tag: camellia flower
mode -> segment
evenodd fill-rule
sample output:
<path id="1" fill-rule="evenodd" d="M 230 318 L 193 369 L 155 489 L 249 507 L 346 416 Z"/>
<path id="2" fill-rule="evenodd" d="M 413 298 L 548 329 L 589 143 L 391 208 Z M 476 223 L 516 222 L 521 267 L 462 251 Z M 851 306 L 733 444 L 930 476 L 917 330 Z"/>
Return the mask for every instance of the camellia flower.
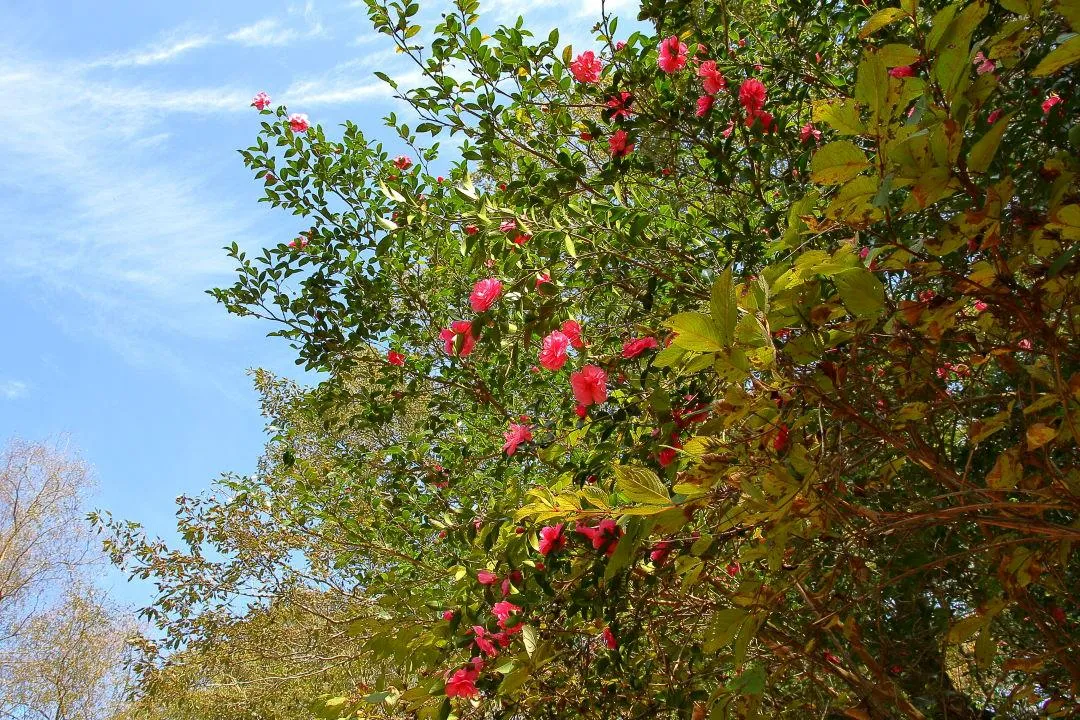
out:
<path id="1" fill-rule="evenodd" d="M 508 233 L 515 230 L 517 227 L 516 221 L 508 220 L 502 222 L 499 228 L 501 232 Z"/>
<path id="2" fill-rule="evenodd" d="M 739 101 L 742 106 L 748 115 L 757 117 L 763 110 L 767 95 L 765 86 L 761 81 L 755 78 L 750 78 L 741 84 L 739 90 Z"/>
<path id="3" fill-rule="evenodd" d="M 590 142 L 594 139 L 592 134 L 586 131 L 582 131 L 579 135 L 579 139 L 583 142 Z"/>
<path id="4" fill-rule="evenodd" d="M 606 107 L 612 111 L 610 120 L 617 121 L 624 119 L 629 119 L 634 115 L 630 108 L 633 101 L 633 95 L 629 92 L 622 91 L 608 98 L 606 102 Z"/>
<path id="5" fill-rule="evenodd" d="M 310 125 L 307 114 L 295 113 L 288 116 L 288 122 L 291 129 L 294 133 L 304 133 L 309 129 Z"/>
<path id="6" fill-rule="evenodd" d="M 786 424 L 781 424 L 773 440 L 773 449 L 778 452 L 782 451 L 787 447 L 789 440 L 789 430 Z"/>
<path id="7" fill-rule="evenodd" d="M 717 68 L 715 61 L 709 60 L 701 63 L 697 70 L 697 76 L 702 79 L 704 92 L 710 95 L 715 95 L 722 89 L 726 88 L 726 80 Z"/>
<path id="8" fill-rule="evenodd" d="M 412 160 L 408 157 L 403 155 L 394 158 L 392 162 L 395 167 L 403 171 L 407 169 L 412 165 Z"/>
<path id="9" fill-rule="evenodd" d="M 662 540 L 654 544 L 652 551 L 650 553 L 650 560 L 657 565 L 661 564 L 666 561 L 673 549 L 673 545 L 670 541 Z"/>
<path id="10" fill-rule="evenodd" d="M 625 48 L 626 44 L 625 41 L 620 40 L 616 42 L 615 47 L 615 51 L 620 51 Z"/>
<path id="11" fill-rule="evenodd" d="M 575 408 L 575 413 L 578 417 L 584 419 L 587 415 L 588 411 L 587 406 L 582 404 L 578 404 Z"/>
<path id="12" fill-rule="evenodd" d="M 570 338 L 560 331 L 553 331 L 543 339 L 541 349 L 539 353 L 539 363 L 546 369 L 553 371 L 561 369 L 567 360 L 567 351 L 571 344 Z"/>
<path id="13" fill-rule="evenodd" d="M 695 113 L 697 117 L 703 117 L 712 109 L 714 102 L 714 98 L 710 95 L 705 94 L 699 97 L 697 101 L 697 107 Z"/>
<path id="14" fill-rule="evenodd" d="M 607 375 L 600 367 L 593 365 L 586 365 L 581 370 L 571 374 L 570 380 L 575 398 L 580 405 L 586 406 L 602 403 L 606 401 L 608 393 L 606 385 L 607 381 Z"/>
<path id="15" fill-rule="evenodd" d="M 576 321 L 571 319 L 563 322 L 561 326 L 561 331 L 570 341 L 572 346 L 576 349 L 580 349 L 584 348 L 584 343 L 581 337 L 581 325 Z"/>
<path id="16" fill-rule="evenodd" d="M 658 65 L 661 70 L 666 73 L 671 74 L 680 70 L 686 65 L 688 57 L 688 49 L 686 45 L 679 40 L 678 36 L 673 35 L 660 43 L 658 47 Z"/>
<path id="17" fill-rule="evenodd" d="M 473 310 L 478 313 L 488 310 L 501 295 L 503 290 L 503 285 L 498 279 L 492 278 L 489 278 L 478 281 L 475 285 L 470 295 L 470 304 Z"/>
<path id="18" fill-rule="evenodd" d="M 671 443 L 671 447 L 666 447 L 660 450 L 658 454 L 658 462 L 663 467 L 669 466 L 677 457 L 677 450 L 682 447 L 681 442 L 676 438 L 674 438 Z"/>
<path id="19" fill-rule="evenodd" d="M 900 66 L 892 68 L 887 72 L 891 77 L 900 78 L 911 77 L 915 75 L 914 67 L 910 66 Z"/>
<path id="20" fill-rule="evenodd" d="M 519 246 L 522 246 L 528 242 L 533 236 L 529 233 L 518 233 L 512 240 L 513 243 Z"/>
<path id="21" fill-rule="evenodd" d="M 492 585 L 498 582 L 498 576 L 486 569 L 483 569 L 477 572 L 477 581 L 483 585 Z"/>
<path id="22" fill-rule="evenodd" d="M 822 134 L 820 130 L 816 129 L 811 123 L 806 123 L 800 130 L 800 142 L 805 143 L 812 138 L 816 141 L 820 140 Z"/>
<path id="23" fill-rule="evenodd" d="M 507 625 L 510 617 L 521 612 L 522 608 L 507 601 L 501 601 L 494 604 L 492 608 L 492 612 L 498 619 L 498 626 L 508 633 L 513 633 L 521 628 L 522 623 L 518 623 L 508 628 Z"/>
<path id="24" fill-rule="evenodd" d="M 565 525 L 561 523 L 553 526 L 546 526 L 542 528 L 539 534 L 539 551 L 541 555 L 546 556 L 553 552 L 557 552 L 563 549 L 566 544 L 566 539 L 564 533 Z"/>
<path id="25" fill-rule="evenodd" d="M 309 239 L 305 236 L 301 235 L 300 237 L 288 243 L 288 247 L 295 249 L 302 249 L 306 247 L 309 243 Z"/>
<path id="26" fill-rule="evenodd" d="M 977 301 L 974 305 L 975 310 L 980 313 L 985 311 L 989 307 L 988 304 L 982 301 Z"/>
<path id="27" fill-rule="evenodd" d="M 448 622 L 453 620 L 455 616 L 455 611 L 447 609 L 443 612 L 442 616 L 443 620 Z"/>
<path id="28" fill-rule="evenodd" d="M 609 139 L 609 149 L 613 157 L 624 157 L 634 150 L 635 145 L 629 142 L 629 136 L 626 131 L 619 129 Z"/>
<path id="29" fill-rule="evenodd" d="M 977 74 L 982 75 L 993 71 L 996 66 L 993 60 L 986 58 L 983 52 L 979 50 L 976 54 L 973 61 L 976 65 L 976 70 Z"/>
<path id="30" fill-rule="evenodd" d="M 475 685 L 475 682 L 479 676 L 478 672 L 472 669 L 464 668 L 456 671 L 452 676 L 448 678 L 445 684 L 445 692 L 447 697 L 454 697 L 475 698 L 479 696 L 479 692 Z"/>
<path id="31" fill-rule="evenodd" d="M 607 647 L 611 650 L 617 649 L 618 643 L 610 627 L 605 627 L 603 631 L 603 636 Z"/>
<path id="32" fill-rule="evenodd" d="M 1018 347 L 1023 350 L 1029 351 L 1033 348 L 1030 339 L 1023 339 L 1018 342 Z"/>
<path id="33" fill-rule="evenodd" d="M 599 59 L 596 57 L 593 51 L 585 51 L 578 56 L 570 65 L 570 70 L 576 80 L 582 83 L 597 83 L 600 79 L 603 66 Z"/>
<path id="34" fill-rule="evenodd" d="M 647 349 L 658 348 L 658 343 L 654 337 L 644 337 L 627 341 L 623 346 L 622 351 L 622 357 L 626 359 L 630 359 L 638 356 Z"/>
<path id="35" fill-rule="evenodd" d="M 467 235 L 475 235 L 479 232 L 479 228 L 475 225 L 470 224 L 465 226 L 464 230 Z"/>
<path id="36" fill-rule="evenodd" d="M 471 353 L 475 345 L 475 339 L 472 334 L 472 323 L 468 321 L 456 321 L 451 324 L 451 328 L 440 330 L 440 337 L 444 342 L 444 348 L 446 353 L 452 356 L 456 354 L 460 357 L 466 357 Z M 460 352 L 456 352 L 457 336 L 463 336 Z"/>
<path id="37" fill-rule="evenodd" d="M 726 127 L 722 130 L 721 135 L 725 138 L 729 138 L 732 133 L 734 129 L 734 120 L 731 120 Z"/>
<path id="38" fill-rule="evenodd" d="M 271 104 L 271 97 L 265 92 L 260 90 L 253 98 L 251 105 L 262 111 Z"/>
<path id="39" fill-rule="evenodd" d="M 603 552 L 609 557 L 615 552 L 619 539 L 624 531 L 619 527 L 614 519 L 606 518 L 593 528 L 580 523 L 575 528 L 575 532 L 583 535 L 590 539 L 594 549 Z"/>
<path id="40" fill-rule="evenodd" d="M 504 440 L 503 451 L 508 455 L 514 455 L 519 445 L 533 440 L 529 425 L 510 423 L 509 430 L 504 433 Z"/>
<path id="41" fill-rule="evenodd" d="M 729 576 L 732 577 L 736 576 L 741 570 L 741 564 L 737 561 L 731 561 L 726 567 L 726 571 Z"/>
<path id="42" fill-rule="evenodd" d="M 1062 102 L 1061 97 L 1055 93 L 1051 93 L 1041 105 L 1041 107 L 1044 113 L 1049 113 L 1054 107 Z"/>
<path id="43" fill-rule="evenodd" d="M 551 277 L 548 272 L 544 272 L 539 274 L 535 281 L 535 287 L 539 288 L 541 285 L 551 283 Z"/>
<path id="44" fill-rule="evenodd" d="M 991 124 L 995 123 L 1000 117 L 1003 113 L 1002 109 L 999 108 L 992 111 L 987 117 L 987 123 Z"/>
<path id="45" fill-rule="evenodd" d="M 399 366 L 404 366 L 405 362 L 405 355 L 399 352 L 393 350 L 389 350 L 387 356 L 387 361 L 390 365 Z"/>
<path id="46" fill-rule="evenodd" d="M 487 655 L 492 656 L 497 655 L 499 651 L 492 639 L 496 639 L 494 635 L 488 632 L 484 627 L 478 625 L 471 628 L 474 636 L 474 641 L 479 649 Z"/>

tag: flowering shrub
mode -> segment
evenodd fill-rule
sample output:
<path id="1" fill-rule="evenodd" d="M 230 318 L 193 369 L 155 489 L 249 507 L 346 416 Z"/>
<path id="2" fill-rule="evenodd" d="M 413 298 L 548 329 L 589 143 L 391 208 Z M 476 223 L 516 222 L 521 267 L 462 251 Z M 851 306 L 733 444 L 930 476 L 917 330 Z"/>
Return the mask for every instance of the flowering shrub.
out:
<path id="1" fill-rule="evenodd" d="M 605 17 L 587 51 L 504 26 L 484 35 L 474 2 L 459 1 L 418 46 L 417 6 L 367 0 L 372 22 L 418 64 L 426 83 L 400 92 L 421 119 L 414 127 L 388 117 L 414 161 L 394 160 L 349 123 L 339 139 L 270 107 L 258 142 L 242 154 L 273 204 L 312 219 L 304 253 L 280 244 L 253 258 L 232 246 L 240 278 L 214 294 L 231 312 L 276 320 L 306 366 L 328 374 L 307 411 L 323 419 L 318 443 L 285 426 L 270 454 L 293 459 L 240 486 L 294 512 L 267 524 L 336 540 L 290 540 L 320 569 L 296 580 L 336 599 L 364 658 L 383 661 L 376 692 L 320 700 L 333 717 L 374 712 L 425 717 L 821 717 L 833 711 L 857 718 L 1067 717 L 1078 710 L 1077 566 L 1069 557 L 1078 535 L 1080 368 L 1076 273 L 1080 235 L 1075 78 L 1079 16 L 1071 3 L 902 3 L 873 10 L 848 2 L 642 4 L 657 32 L 619 35 L 616 20 Z M 118 555 L 175 583 L 205 583 L 118 528 Z M 189 595 L 160 610 L 164 629 L 179 634 L 199 607 Z M 434 141 L 442 133 L 464 138 L 448 172 Z M 341 587 L 361 587 L 363 600 L 341 594 Z"/>

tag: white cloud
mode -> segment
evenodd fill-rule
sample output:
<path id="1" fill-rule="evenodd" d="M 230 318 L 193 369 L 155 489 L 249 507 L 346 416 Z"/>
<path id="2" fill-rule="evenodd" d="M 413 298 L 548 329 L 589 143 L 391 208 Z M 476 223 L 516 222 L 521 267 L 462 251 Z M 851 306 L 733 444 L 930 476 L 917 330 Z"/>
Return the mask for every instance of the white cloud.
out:
<path id="1" fill-rule="evenodd" d="M 212 36 L 203 34 L 176 39 L 166 39 L 148 48 L 107 57 L 89 63 L 87 67 L 105 66 L 115 68 L 146 66 L 168 62 L 185 53 L 206 46 L 212 42 Z"/>
<path id="2" fill-rule="evenodd" d="M 28 392 L 29 386 L 24 382 L 16 380 L 7 380 L 0 383 L 0 395 L 7 399 L 16 399 L 25 396 Z"/>
<path id="3" fill-rule="evenodd" d="M 242 27 L 226 36 L 227 40 L 247 46 L 276 46 L 287 45 L 301 35 L 295 29 L 283 26 L 280 21 L 275 18 L 267 18 L 246 26 Z"/>

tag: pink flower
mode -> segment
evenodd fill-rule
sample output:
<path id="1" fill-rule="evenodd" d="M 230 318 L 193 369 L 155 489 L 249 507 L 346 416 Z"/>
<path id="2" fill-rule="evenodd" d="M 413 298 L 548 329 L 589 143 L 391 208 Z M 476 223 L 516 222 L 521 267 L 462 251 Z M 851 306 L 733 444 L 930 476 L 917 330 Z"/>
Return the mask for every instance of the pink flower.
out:
<path id="1" fill-rule="evenodd" d="M 982 301 L 977 301 L 974 305 L 975 310 L 981 313 L 988 309 L 988 304 Z"/>
<path id="2" fill-rule="evenodd" d="M 566 539 L 564 533 L 564 524 L 561 523 L 553 526 L 546 526 L 542 528 L 539 534 L 539 551 L 541 555 L 546 556 L 553 552 L 557 552 L 563 549 L 566 544 Z"/>
<path id="3" fill-rule="evenodd" d="M 509 430 L 504 433 L 504 440 L 503 451 L 508 455 L 514 455 L 519 445 L 533 440 L 529 425 L 510 423 Z"/>
<path id="4" fill-rule="evenodd" d="M 309 243 L 309 239 L 305 236 L 301 235 L 300 237 L 288 243 L 288 247 L 296 249 L 302 249 L 306 247 Z"/>
<path id="5" fill-rule="evenodd" d="M 721 133 L 724 138 L 729 138 L 732 133 L 734 129 L 734 120 L 728 122 L 728 124 Z"/>
<path id="6" fill-rule="evenodd" d="M 630 108 L 633 101 L 632 93 L 623 91 L 616 94 L 608 98 L 606 102 L 606 107 L 612 111 L 610 120 L 617 121 L 623 119 L 629 119 L 634 115 Z"/>
<path id="7" fill-rule="evenodd" d="M 479 692 L 474 683 L 478 677 L 478 673 L 474 670 L 462 668 L 456 671 L 451 677 L 447 679 L 445 686 L 445 692 L 447 697 L 455 697 L 474 698 L 479 696 Z"/>
<path id="8" fill-rule="evenodd" d="M 603 552 L 609 556 L 614 553 L 619 539 L 624 532 L 613 519 L 608 518 L 603 520 L 595 527 L 589 527 L 581 523 L 576 524 L 575 531 L 589 538 L 594 549 Z"/>
<path id="9" fill-rule="evenodd" d="M 650 554 L 650 560 L 654 563 L 658 565 L 666 561 L 666 560 L 673 550 L 673 544 L 669 541 L 663 540 L 654 544 L 653 549 Z"/>
<path id="10" fill-rule="evenodd" d="M 625 42 L 620 40 L 616 42 L 615 47 L 616 52 L 617 51 L 621 51 L 624 47 L 625 49 L 626 44 Z"/>
<path id="11" fill-rule="evenodd" d="M 586 365 L 579 371 L 571 374 L 570 380 L 575 398 L 580 405 L 586 406 L 602 403 L 606 401 L 608 393 L 606 385 L 607 381 L 607 375 L 602 369 L 594 365 Z"/>
<path id="12" fill-rule="evenodd" d="M 1030 351 L 1032 348 L 1032 342 L 1028 339 L 1023 339 L 1018 342 L 1018 347 L 1023 350 Z"/>
<path id="13" fill-rule="evenodd" d="M 714 95 L 727 86 L 726 80 L 717 68 L 715 61 L 709 60 L 701 63 L 697 70 L 697 74 L 702 80 L 704 92 L 709 95 Z"/>
<path id="14" fill-rule="evenodd" d="M 501 601 L 494 604 L 492 608 L 492 612 L 498 619 L 498 623 L 499 627 L 511 633 L 520 628 L 521 624 L 513 625 L 513 629 L 507 628 L 507 624 L 511 616 L 521 613 L 522 608 L 507 601 Z"/>
<path id="15" fill-rule="evenodd" d="M 982 51 L 978 51 L 974 59 L 977 74 L 982 75 L 993 71 L 996 67 L 994 61 L 986 58 Z"/>
<path id="16" fill-rule="evenodd" d="M 859 254 L 860 259 L 865 260 L 868 256 L 870 251 L 870 247 L 861 247 Z"/>
<path id="17" fill-rule="evenodd" d="M 309 129 L 310 125 L 307 114 L 295 113 L 288 116 L 288 122 L 291 129 L 294 133 L 304 133 Z"/>
<path id="18" fill-rule="evenodd" d="M 581 325 L 576 321 L 571 319 L 563 322 L 561 328 L 561 332 L 569 339 L 572 346 L 576 349 L 580 349 L 584 348 L 584 343 L 581 337 Z"/>
<path id="19" fill-rule="evenodd" d="M 816 141 L 820 140 L 822 134 L 820 130 L 818 130 L 810 123 L 806 123 L 800 130 L 800 142 L 805 143 L 812 138 Z"/>
<path id="20" fill-rule="evenodd" d="M 712 109 L 714 102 L 714 98 L 710 95 L 703 95 L 698 98 L 696 111 L 695 113 L 697 117 L 703 117 Z"/>
<path id="21" fill-rule="evenodd" d="M 478 625 L 471 628 L 474 636 L 474 641 L 479 649 L 485 654 L 489 656 L 493 656 L 497 655 L 499 651 L 492 640 L 498 640 L 495 635 L 488 632 L 484 627 Z"/>
<path id="22" fill-rule="evenodd" d="M 479 232 L 479 228 L 475 225 L 469 224 L 471 225 L 466 225 L 464 229 L 466 234 L 471 236 L 475 235 Z"/>
<path id="23" fill-rule="evenodd" d="M 492 585 L 498 582 L 498 577 L 493 573 L 485 569 L 477 572 L 477 581 L 483 585 Z"/>
<path id="24" fill-rule="evenodd" d="M 472 334 L 472 323 L 468 321 L 456 321 L 451 324 L 451 328 L 440 330 L 440 337 L 444 342 L 444 348 L 446 353 L 451 356 L 466 357 L 471 353 L 475 345 L 475 339 Z M 460 351 L 455 353 L 458 335 L 463 337 Z"/>
<path id="25" fill-rule="evenodd" d="M 412 165 L 412 160 L 408 157 L 403 155 L 397 157 L 393 159 L 392 164 L 397 168 L 403 171 L 407 169 Z"/>
<path id="26" fill-rule="evenodd" d="M 635 145 L 629 142 L 629 136 L 626 131 L 619 129 L 609 139 L 609 149 L 613 157 L 624 157 L 634 150 Z"/>
<path id="27" fill-rule="evenodd" d="M 1055 93 L 1051 93 L 1041 105 L 1041 107 L 1044 113 L 1049 113 L 1054 107 L 1062 102 L 1061 97 Z"/>
<path id="28" fill-rule="evenodd" d="M 891 77 L 900 78 L 911 77 L 915 75 L 915 72 L 912 66 L 898 66 L 900 67 L 895 67 L 889 70 L 888 73 Z"/>
<path id="29" fill-rule="evenodd" d="M 595 55 L 593 51 L 587 51 L 580 54 L 570 65 L 571 72 L 577 81 L 583 83 L 597 83 L 600 79 L 603 65 Z"/>
<path id="30" fill-rule="evenodd" d="M 767 95 L 765 86 L 761 81 L 755 78 L 749 78 L 740 85 L 739 92 L 739 102 L 749 116 L 755 117 L 761 114 L 763 110 Z"/>
<path id="31" fill-rule="evenodd" d="M 260 90 L 253 98 L 251 105 L 262 111 L 271 104 L 271 97 L 265 92 Z"/>
<path id="32" fill-rule="evenodd" d="M 622 358 L 629 359 L 636 357 L 642 353 L 647 349 L 658 348 L 658 343 L 654 337 L 644 337 L 631 340 L 624 343 L 622 350 Z"/>
<path id="33" fill-rule="evenodd" d="M 1000 117 L 1003 113 L 1002 109 L 999 108 L 992 111 L 987 117 L 987 123 L 991 124 L 995 123 Z"/>
<path id="34" fill-rule="evenodd" d="M 677 437 L 671 441 L 671 447 L 664 447 L 658 454 L 658 461 L 662 467 L 668 467 L 677 457 L 677 450 L 682 447 Z"/>
<path id="35" fill-rule="evenodd" d="M 543 339 L 541 349 L 539 353 L 539 363 L 546 369 L 553 371 L 561 369 L 567 360 L 567 351 L 571 344 L 570 338 L 560 331 L 553 331 Z"/>
<path id="36" fill-rule="evenodd" d="M 616 650 L 618 646 L 618 643 L 610 627 L 605 627 L 603 631 L 603 636 L 607 647 L 611 650 Z"/>
<path id="37" fill-rule="evenodd" d="M 502 222 L 499 228 L 501 232 L 508 233 L 515 230 L 517 227 L 516 221 L 508 220 Z"/>
<path id="38" fill-rule="evenodd" d="M 451 610 L 445 610 L 442 615 L 443 620 L 448 622 L 453 620 L 455 616 L 455 611 Z"/>
<path id="39" fill-rule="evenodd" d="M 492 278 L 489 278 L 478 281 L 475 285 L 470 295 L 470 304 L 474 312 L 480 313 L 488 310 L 501 295 L 503 290 L 503 285 L 498 279 Z"/>
<path id="40" fill-rule="evenodd" d="M 688 49 L 686 45 L 679 40 L 678 36 L 673 35 L 660 43 L 658 47 L 658 66 L 664 72 L 670 74 L 678 71 L 685 67 L 688 57 Z"/>
<path id="41" fill-rule="evenodd" d="M 539 288 L 541 285 L 551 283 L 551 277 L 549 273 L 545 272 L 539 274 L 535 281 L 535 287 Z"/>
<path id="42" fill-rule="evenodd" d="M 397 351 L 389 350 L 387 356 L 387 361 L 390 365 L 397 366 L 404 366 L 405 362 L 405 355 Z"/>

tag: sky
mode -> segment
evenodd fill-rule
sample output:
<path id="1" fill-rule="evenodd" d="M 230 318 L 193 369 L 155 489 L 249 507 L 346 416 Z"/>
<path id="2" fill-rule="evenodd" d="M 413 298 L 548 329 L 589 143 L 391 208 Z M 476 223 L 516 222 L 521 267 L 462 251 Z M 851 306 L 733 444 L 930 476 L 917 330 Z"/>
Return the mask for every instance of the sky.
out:
<path id="1" fill-rule="evenodd" d="M 292 350 L 258 321 L 229 315 L 204 290 L 231 282 L 233 267 L 221 247 L 234 241 L 249 251 L 290 239 L 303 227 L 295 218 L 257 202 L 262 193 L 235 150 L 252 144 L 260 119 L 249 103 L 259 90 L 335 133 L 346 118 L 356 122 L 369 138 L 385 141 L 391 154 L 405 150 L 381 127 L 384 114 L 407 110 L 373 71 L 406 78 L 411 70 L 388 39 L 371 31 L 363 2 L 352 0 L 192 0 L 180 3 L 139 0 L 0 0 L 0 305 L 7 310 L 0 348 L 0 438 L 66 439 L 94 469 L 99 488 L 92 505 L 143 524 L 150 534 L 174 540 L 175 497 L 205 491 L 221 472 L 252 472 L 266 437 L 248 370 L 260 366 L 309 384 L 315 380 L 296 369 Z M 512 22 L 520 12 L 538 38 L 559 25 L 562 37 L 582 49 L 600 13 L 601 0 L 481 0 L 482 23 Z M 139 607 L 151 600 L 151 588 L 111 572 L 104 580 L 119 602 Z M 441 1 L 422 2 L 421 22 L 450 6 Z M 627 10 L 629 0 L 617 0 L 607 10 Z"/>

